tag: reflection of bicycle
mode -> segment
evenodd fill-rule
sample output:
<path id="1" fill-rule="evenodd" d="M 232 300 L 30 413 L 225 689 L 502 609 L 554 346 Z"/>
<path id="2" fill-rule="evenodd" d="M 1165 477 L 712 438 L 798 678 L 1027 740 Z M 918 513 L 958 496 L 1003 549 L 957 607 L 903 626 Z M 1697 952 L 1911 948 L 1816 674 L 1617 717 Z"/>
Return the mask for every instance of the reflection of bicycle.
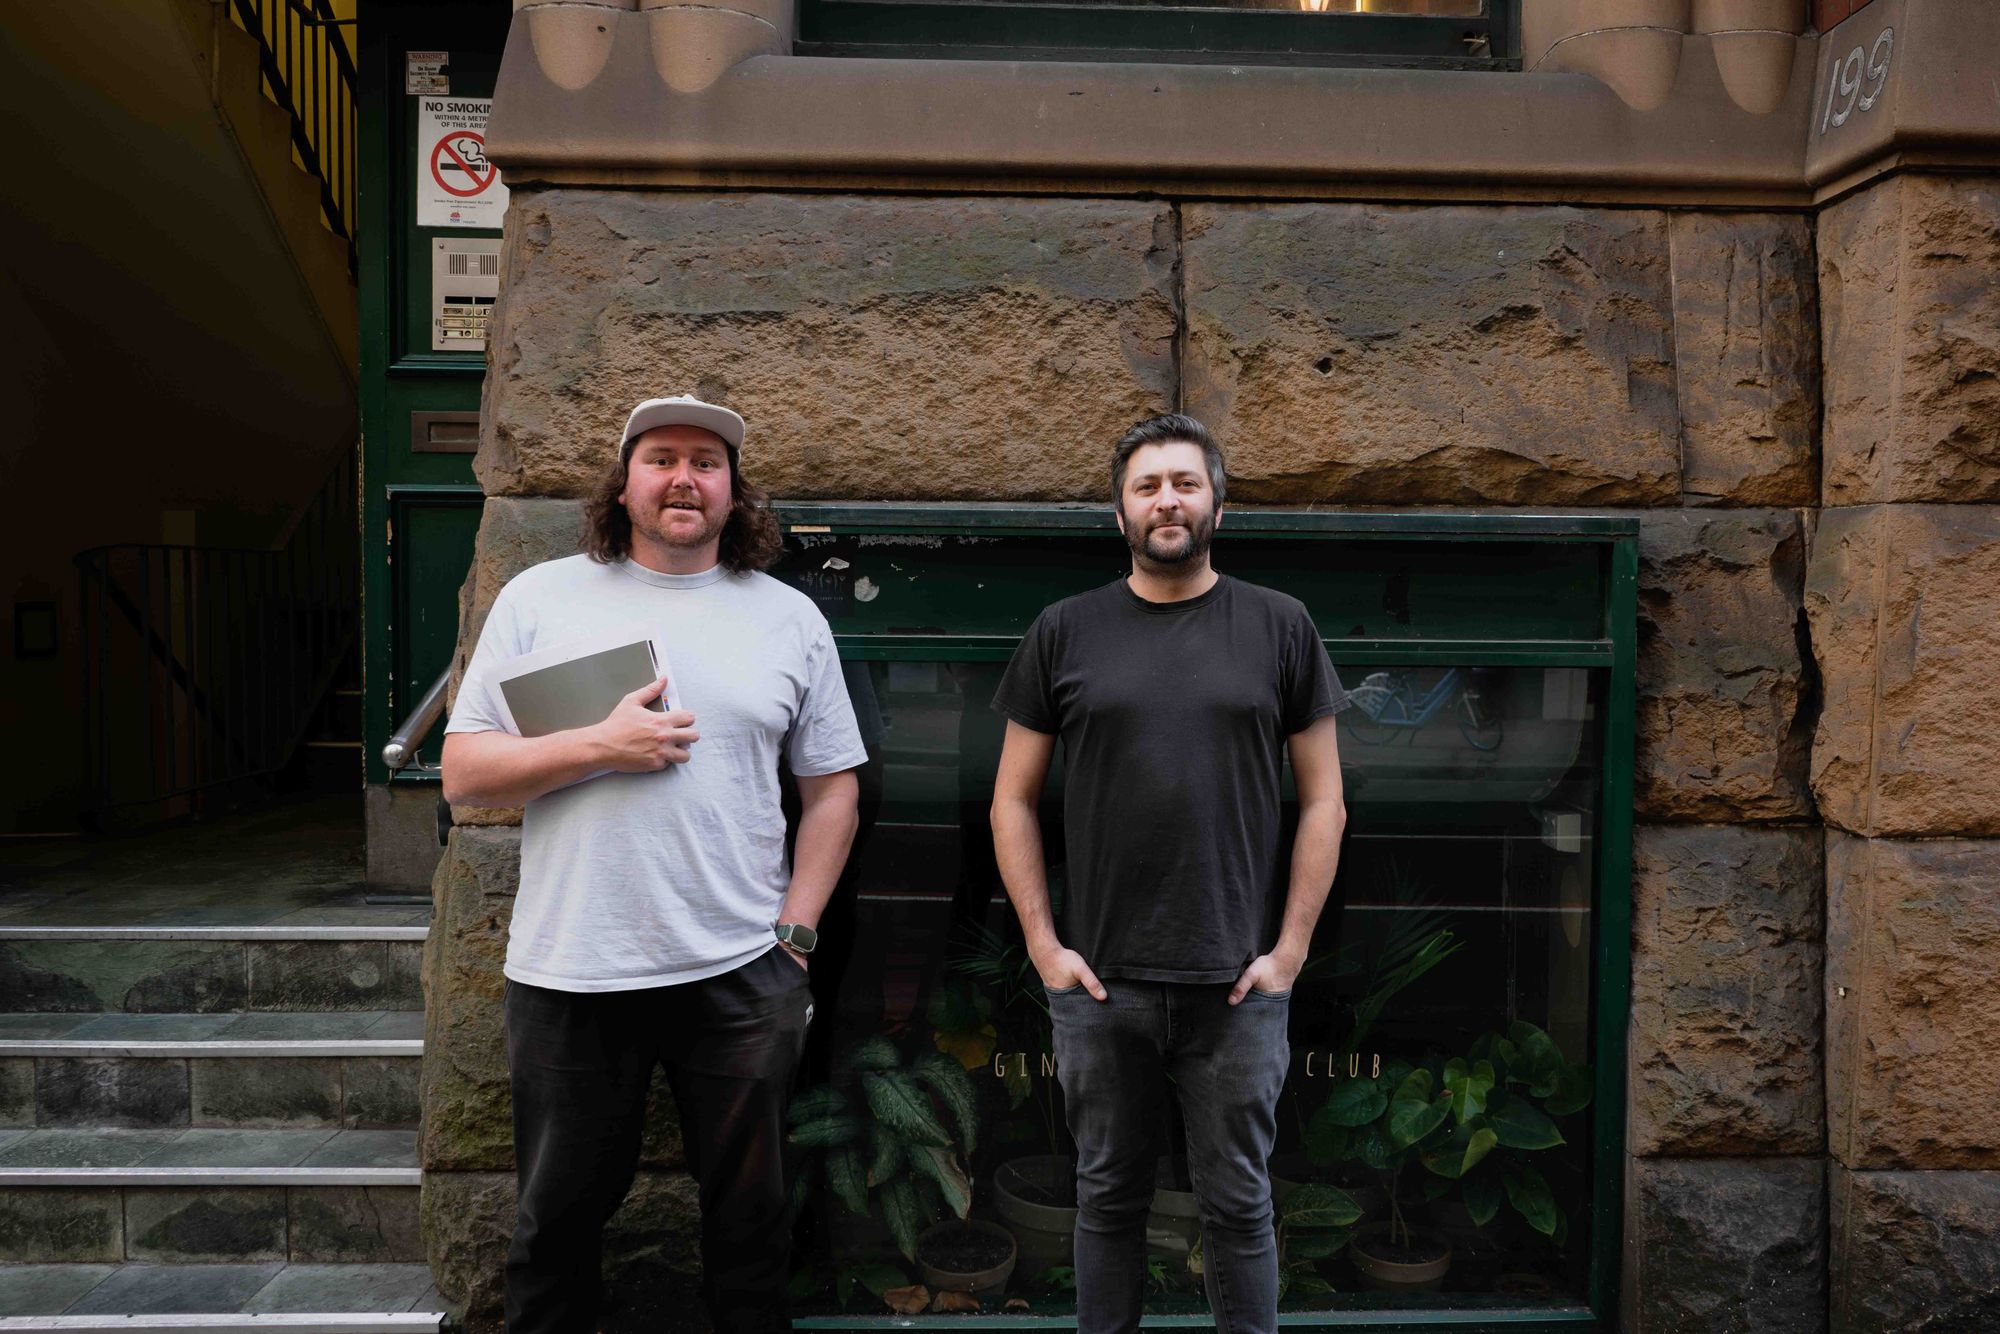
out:
<path id="1" fill-rule="evenodd" d="M 1487 673 L 1480 669 L 1465 670 L 1450 668 L 1426 690 L 1418 693 L 1412 672 L 1406 670 L 1373 672 L 1348 692 L 1356 708 L 1343 715 L 1352 736 L 1364 744 L 1381 745 L 1426 726 L 1448 703 L 1454 704 L 1459 731 L 1468 745 L 1482 751 L 1494 751 L 1501 745 L 1504 729 L 1499 713 L 1485 701 L 1482 686 Z"/>

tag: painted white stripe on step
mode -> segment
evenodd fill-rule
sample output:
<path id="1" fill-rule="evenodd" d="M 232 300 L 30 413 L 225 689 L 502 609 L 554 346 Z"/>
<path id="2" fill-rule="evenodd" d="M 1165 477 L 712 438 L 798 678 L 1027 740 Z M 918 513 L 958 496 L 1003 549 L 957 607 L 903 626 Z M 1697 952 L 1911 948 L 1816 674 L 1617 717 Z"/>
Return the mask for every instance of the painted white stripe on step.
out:
<path id="1" fill-rule="evenodd" d="M 141 1166 L 108 1168 L 0 1168 L 0 1187 L 67 1187 L 71 1188 L 273 1186 L 420 1186 L 422 1171 L 416 1167 L 361 1167 L 345 1166 L 311 1167 Z"/>
<path id="2" fill-rule="evenodd" d="M 121 1331 L 160 1330 L 183 1334 L 238 1334 L 243 1331 L 278 1330 L 285 1334 L 415 1334 L 440 1328 L 442 1312 L 400 1312 L 396 1313 L 321 1313 L 122 1315 L 0 1317 L 0 1332 L 48 1331 L 54 1334 L 111 1334 Z"/>
<path id="3" fill-rule="evenodd" d="M 303 1039 L 233 1040 L 220 1038 L 209 1040 L 148 1041 L 107 1039 L 0 1039 L 0 1057 L 74 1058 L 78 1057 L 207 1059 L 261 1057 L 406 1057 L 423 1055 L 423 1039 Z"/>
<path id="4" fill-rule="evenodd" d="M 155 927 L 124 926 L 104 927 L 35 927 L 0 925 L 0 940 L 73 941 L 146 941 L 169 940 L 333 942 L 384 941 L 423 941 L 428 937 L 428 926 L 309 926 Z"/>

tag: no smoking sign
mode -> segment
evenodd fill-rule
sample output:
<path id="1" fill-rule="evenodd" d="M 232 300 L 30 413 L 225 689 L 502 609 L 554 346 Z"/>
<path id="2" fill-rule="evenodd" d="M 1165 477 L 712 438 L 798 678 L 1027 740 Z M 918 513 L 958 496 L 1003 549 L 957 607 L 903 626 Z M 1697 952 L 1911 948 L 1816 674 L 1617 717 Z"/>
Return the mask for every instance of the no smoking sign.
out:
<path id="1" fill-rule="evenodd" d="M 507 203 L 507 189 L 486 153 L 485 130 L 491 99 L 420 96 L 418 100 L 418 135 L 417 226 L 499 229 Z"/>
<path id="2" fill-rule="evenodd" d="M 485 157 L 483 136 L 466 131 L 447 135 L 437 141 L 430 154 L 430 169 L 433 181 L 440 188 L 455 197 L 464 198 L 477 197 L 497 181 L 497 172 Z"/>

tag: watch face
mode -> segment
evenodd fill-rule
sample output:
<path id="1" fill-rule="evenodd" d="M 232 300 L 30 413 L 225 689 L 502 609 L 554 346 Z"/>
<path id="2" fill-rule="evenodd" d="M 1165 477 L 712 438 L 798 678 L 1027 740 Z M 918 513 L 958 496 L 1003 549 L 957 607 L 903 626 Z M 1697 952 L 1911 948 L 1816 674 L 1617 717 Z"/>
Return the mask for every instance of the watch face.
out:
<path id="1" fill-rule="evenodd" d="M 783 924 L 778 929 L 779 938 L 794 949 L 801 953 L 810 953 L 815 949 L 817 942 L 817 934 L 812 928 L 799 924 Z"/>

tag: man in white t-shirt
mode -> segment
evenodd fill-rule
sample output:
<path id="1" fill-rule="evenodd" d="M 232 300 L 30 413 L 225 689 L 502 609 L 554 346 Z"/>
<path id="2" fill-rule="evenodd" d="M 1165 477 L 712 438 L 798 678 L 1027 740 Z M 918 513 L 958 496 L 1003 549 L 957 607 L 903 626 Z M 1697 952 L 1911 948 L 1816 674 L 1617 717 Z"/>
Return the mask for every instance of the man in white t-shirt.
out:
<path id="1" fill-rule="evenodd" d="M 681 397 L 642 402 L 628 419 L 617 458 L 588 504 L 584 554 L 531 567 L 501 590 L 480 636 L 451 715 L 443 758 L 444 794 L 453 804 L 524 808 L 521 880 L 509 934 L 505 1012 L 519 1190 L 517 1229 L 506 1263 L 505 1314 L 511 1334 L 582 1334 L 597 1328 L 602 1232 L 634 1178 L 649 1082 L 656 1063 L 668 1072 L 702 1209 L 703 1295 L 713 1327 L 724 1334 L 784 1329 L 789 1249 L 781 1155 L 784 1109 L 811 1015 L 807 961 L 856 829 L 857 768 L 866 757 L 828 626 L 810 599 L 761 572 L 783 549 L 777 523 L 739 468 L 745 424 L 729 409 Z M 664 677 L 628 695 L 597 725 L 531 738 L 515 735 L 496 684 L 513 658 L 570 644 L 604 643 L 628 634 L 664 647 Z M 781 762 L 796 778 L 802 810 L 789 871 L 778 774 Z"/>

